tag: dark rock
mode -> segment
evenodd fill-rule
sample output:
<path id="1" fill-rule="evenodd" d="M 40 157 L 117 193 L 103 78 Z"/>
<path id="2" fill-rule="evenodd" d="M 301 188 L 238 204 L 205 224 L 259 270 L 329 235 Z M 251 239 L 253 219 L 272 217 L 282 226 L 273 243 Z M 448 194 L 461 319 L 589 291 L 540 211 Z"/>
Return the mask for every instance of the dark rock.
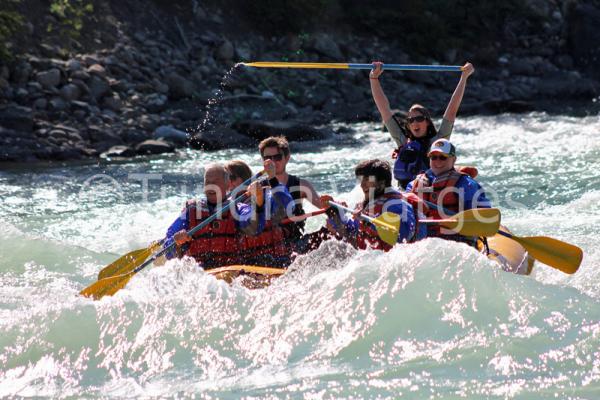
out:
<path id="1" fill-rule="evenodd" d="M 169 86 L 169 96 L 174 99 L 178 99 L 191 97 L 194 91 L 193 83 L 174 72 L 171 72 L 166 78 L 167 85 Z"/>
<path id="2" fill-rule="evenodd" d="M 218 127 L 211 131 L 204 131 L 193 134 L 192 138 L 190 140 L 190 146 L 195 149 L 206 150 L 217 150 L 231 148 L 247 148 L 256 146 L 258 142 L 248 137 L 237 132 L 237 131 L 227 127 Z"/>
<path id="3" fill-rule="evenodd" d="M 343 60 L 343 55 L 338 45 L 329 35 L 325 34 L 319 34 L 315 36 L 314 41 L 312 45 L 313 49 L 322 55 L 327 59 L 334 61 L 341 62 L 340 60 Z"/>
<path id="4" fill-rule="evenodd" d="M 89 88 L 90 92 L 90 96 L 96 100 L 101 99 L 104 95 L 110 91 L 110 87 L 106 79 L 103 79 L 97 76 L 93 76 L 90 81 Z"/>
<path id="5" fill-rule="evenodd" d="M 600 25 L 600 9 L 596 6 L 592 4 L 575 2 L 568 2 L 569 6 L 567 14 L 568 38 L 568 46 L 575 61 L 579 65 L 585 68 L 587 72 L 597 79 L 600 79 L 600 68 L 597 67 L 600 60 L 600 31 L 598 28 Z"/>
<path id="6" fill-rule="evenodd" d="M 33 102 L 33 109 L 40 110 L 45 110 L 47 107 L 48 103 L 45 97 L 40 97 Z"/>
<path id="7" fill-rule="evenodd" d="M 149 112 L 154 113 L 159 113 L 167 108 L 167 97 L 164 95 L 154 94 L 147 97 L 144 106 Z"/>
<path id="8" fill-rule="evenodd" d="M 132 157 L 137 154 L 135 150 L 128 146 L 120 145 L 118 146 L 113 146 L 108 150 L 100 154 L 100 158 L 104 158 L 105 159 L 109 158 L 122 157 Z"/>
<path id="9" fill-rule="evenodd" d="M 146 140 L 142 142 L 135 146 L 136 151 L 140 154 L 155 154 L 170 153 L 176 151 L 172 144 L 166 142 L 161 140 L 153 140 L 149 139 L 151 140 Z"/>
<path id="10" fill-rule="evenodd" d="M 36 80 L 45 88 L 53 88 L 59 85 L 61 78 L 61 74 L 59 69 L 54 68 L 49 70 L 36 73 Z"/>
<path id="11" fill-rule="evenodd" d="M 233 45 L 230 41 L 226 40 L 219 46 L 219 47 L 216 52 L 216 55 L 217 59 L 224 61 L 229 61 L 233 59 L 235 52 L 235 50 Z"/>
<path id="12" fill-rule="evenodd" d="M 77 100 L 81 94 L 81 90 L 77 85 L 70 83 L 61 88 L 60 90 L 60 94 L 62 98 L 68 101 Z"/>
<path id="13" fill-rule="evenodd" d="M 267 121 L 246 120 L 234 123 L 232 127 L 238 132 L 259 141 L 271 136 L 284 135 L 291 141 L 319 140 L 328 137 L 325 132 L 300 122 L 290 121 Z"/>
<path id="14" fill-rule="evenodd" d="M 9 105 L 0 107 L 0 126 L 18 131 L 31 132 L 33 129 L 33 121 L 31 108 L 13 105 Z"/>
<path id="15" fill-rule="evenodd" d="M 118 94 L 114 93 L 110 96 L 106 96 L 103 100 L 103 106 L 108 109 L 119 113 L 122 107 L 122 101 L 118 95 Z"/>
<path id="16" fill-rule="evenodd" d="M 52 111 L 61 111 L 67 109 L 69 105 L 66 101 L 59 97 L 54 97 L 52 98 L 51 98 L 48 104 L 48 109 Z"/>

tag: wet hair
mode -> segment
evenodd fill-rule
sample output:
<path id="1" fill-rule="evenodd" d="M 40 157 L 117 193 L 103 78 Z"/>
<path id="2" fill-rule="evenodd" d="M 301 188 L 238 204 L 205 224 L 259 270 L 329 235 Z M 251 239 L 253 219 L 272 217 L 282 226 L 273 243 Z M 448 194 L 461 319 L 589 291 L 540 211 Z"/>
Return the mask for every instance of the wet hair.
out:
<path id="1" fill-rule="evenodd" d="M 355 168 L 355 174 L 357 177 L 361 176 L 368 177 L 372 176 L 375 177 L 376 181 L 385 183 L 385 187 L 391 187 L 392 175 L 391 168 L 388 162 L 378 159 L 372 159 L 360 162 Z"/>
<path id="2" fill-rule="evenodd" d="M 277 147 L 283 154 L 286 158 L 290 153 L 289 144 L 285 136 L 281 135 L 282 136 L 272 136 L 267 138 L 263 140 L 259 143 L 259 150 L 262 157 L 265 148 L 270 147 Z"/>
<path id="3" fill-rule="evenodd" d="M 224 167 L 230 175 L 230 179 L 234 179 L 237 177 L 242 179 L 243 182 L 251 178 L 252 172 L 249 166 L 244 162 L 240 160 L 233 160 L 226 163 Z"/>
<path id="4" fill-rule="evenodd" d="M 425 138 L 430 139 L 434 138 L 437 134 L 437 131 L 433 123 L 429 110 L 423 106 L 419 104 L 414 104 L 410 107 L 409 111 L 417 111 L 426 118 L 428 124 L 426 133 Z M 403 132 L 406 137 L 413 140 L 420 139 L 413 136 L 408 123 L 405 116 L 404 124 L 399 126 L 404 126 Z M 399 123 L 401 121 L 395 120 Z M 393 116 L 396 118 L 396 115 Z"/>

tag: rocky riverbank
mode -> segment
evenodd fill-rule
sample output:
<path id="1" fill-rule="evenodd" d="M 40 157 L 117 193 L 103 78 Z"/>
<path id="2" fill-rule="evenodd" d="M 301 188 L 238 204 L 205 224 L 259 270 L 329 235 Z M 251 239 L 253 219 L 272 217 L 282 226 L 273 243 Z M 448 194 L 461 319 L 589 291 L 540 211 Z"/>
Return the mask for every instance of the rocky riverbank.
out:
<path id="1" fill-rule="evenodd" d="M 69 160 L 172 152 L 186 146 L 207 150 L 252 146 L 263 137 L 280 131 L 295 140 L 313 140 L 329 135 L 331 121 L 353 122 L 377 120 L 378 116 L 370 94 L 367 71 L 331 70 L 265 70 L 235 66 L 238 61 L 262 60 L 371 62 L 372 58 L 395 63 L 416 63 L 405 51 L 410 44 L 394 41 L 380 42 L 366 35 L 323 33 L 269 37 L 229 34 L 222 12 L 194 7 L 191 23 L 178 22 L 171 31 L 139 26 L 116 26 L 117 38 L 109 47 L 93 52 L 65 57 L 59 46 L 41 45 L 0 68 L 0 161 L 23 162 L 42 160 Z M 443 59 L 424 60 L 429 63 L 460 64 L 472 60 L 477 71 L 469 81 L 460 114 L 542 111 L 573 113 L 597 112 L 600 74 L 595 74 L 585 62 L 600 45 L 600 36 L 593 27 L 600 25 L 600 13 L 597 8 L 584 4 L 569 8 L 549 8 L 545 30 L 536 36 L 516 37 L 512 46 L 500 48 L 493 44 L 482 44 L 479 52 L 449 50 Z M 383 74 L 382 83 L 391 103 L 403 109 L 415 102 L 426 104 L 440 117 L 458 79 L 458 73 L 389 72 Z"/>

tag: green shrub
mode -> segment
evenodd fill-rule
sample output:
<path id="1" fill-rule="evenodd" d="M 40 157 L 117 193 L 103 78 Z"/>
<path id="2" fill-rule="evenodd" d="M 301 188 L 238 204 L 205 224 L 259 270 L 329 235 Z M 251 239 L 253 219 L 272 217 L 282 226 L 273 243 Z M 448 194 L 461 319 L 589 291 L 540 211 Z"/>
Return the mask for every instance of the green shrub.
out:
<path id="1" fill-rule="evenodd" d="M 93 14 L 94 7 L 91 1 L 85 0 L 52 0 L 50 4 L 50 12 L 57 18 L 58 22 L 57 26 L 49 24 L 47 28 L 48 32 L 52 32 L 56 31 L 62 36 L 74 39 L 78 39 L 80 37 L 84 24 L 85 18 Z"/>
<path id="2" fill-rule="evenodd" d="M 17 12 L 16 8 L 20 0 L 0 0 L 0 61 L 5 62 L 9 61 L 12 57 L 11 51 L 7 45 L 8 41 L 21 29 L 23 22 L 23 16 Z"/>

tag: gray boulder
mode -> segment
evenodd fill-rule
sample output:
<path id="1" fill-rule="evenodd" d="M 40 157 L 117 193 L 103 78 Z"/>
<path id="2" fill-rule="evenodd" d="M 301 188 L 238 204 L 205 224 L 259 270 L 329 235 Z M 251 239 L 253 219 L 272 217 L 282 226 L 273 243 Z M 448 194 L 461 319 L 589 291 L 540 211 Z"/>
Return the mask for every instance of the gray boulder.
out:
<path id="1" fill-rule="evenodd" d="M 175 128 L 171 125 L 164 125 L 158 127 L 153 134 L 154 139 L 162 139 L 174 143 L 178 145 L 185 145 L 188 140 L 188 135 L 186 132 L 179 130 Z"/>
<path id="2" fill-rule="evenodd" d="M 36 80 L 45 88 L 54 88 L 60 84 L 61 75 L 60 70 L 56 68 L 51 69 L 46 71 L 38 72 L 36 75 Z"/>

